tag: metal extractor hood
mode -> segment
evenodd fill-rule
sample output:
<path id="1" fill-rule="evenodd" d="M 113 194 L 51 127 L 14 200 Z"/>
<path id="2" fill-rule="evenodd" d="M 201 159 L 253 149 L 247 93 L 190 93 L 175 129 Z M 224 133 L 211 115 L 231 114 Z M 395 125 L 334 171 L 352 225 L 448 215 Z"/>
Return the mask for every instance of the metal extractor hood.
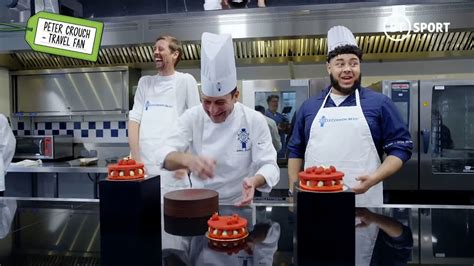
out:
<path id="1" fill-rule="evenodd" d="M 420 60 L 438 58 L 474 58 L 474 2 L 402 6 L 406 17 L 412 22 L 450 22 L 448 32 L 428 33 L 430 32 L 416 33 L 412 32 L 403 41 L 393 41 L 384 32 L 384 23 L 394 10 L 400 10 L 400 6 L 376 6 L 372 3 L 304 6 L 295 7 L 256 9 L 246 9 L 244 14 L 238 10 L 161 15 L 102 19 L 106 25 L 97 63 L 33 52 L 13 33 L 0 33 L 0 40 L 5 41 L 0 47 L 0 63 L 12 69 L 33 69 L 125 65 L 143 68 L 153 67 L 153 45 L 157 36 L 164 34 L 172 34 L 183 41 L 184 54 L 180 66 L 198 67 L 200 58 L 200 35 L 205 31 L 217 33 L 233 33 L 235 53 L 239 65 L 279 64 L 294 63 L 312 63 L 325 62 L 327 46 L 326 33 L 328 28 L 335 25 L 345 25 L 355 33 L 359 47 L 364 51 L 364 61 L 405 60 Z M 400 38 L 401 34 L 389 36 Z"/>

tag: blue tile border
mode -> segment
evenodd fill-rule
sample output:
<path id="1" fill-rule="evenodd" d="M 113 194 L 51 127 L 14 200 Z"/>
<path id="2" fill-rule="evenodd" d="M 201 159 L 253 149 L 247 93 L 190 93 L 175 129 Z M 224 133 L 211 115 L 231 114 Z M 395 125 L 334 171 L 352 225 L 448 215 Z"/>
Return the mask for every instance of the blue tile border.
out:
<path id="1" fill-rule="evenodd" d="M 14 125 L 17 128 L 13 128 L 15 136 L 42 135 L 52 135 L 56 136 L 69 135 L 74 137 L 74 142 L 77 143 L 128 143 L 128 134 L 127 121 L 87 121 L 83 122 L 75 121 L 32 122 L 25 121 L 19 120 L 21 121 L 14 121 Z"/>

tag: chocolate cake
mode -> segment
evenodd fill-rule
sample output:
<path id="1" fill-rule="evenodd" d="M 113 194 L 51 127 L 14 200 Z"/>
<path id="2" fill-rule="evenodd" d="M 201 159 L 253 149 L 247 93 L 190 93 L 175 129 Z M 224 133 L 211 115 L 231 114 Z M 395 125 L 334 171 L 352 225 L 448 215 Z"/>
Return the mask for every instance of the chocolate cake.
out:
<path id="1" fill-rule="evenodd" d="M 216 191 L 205 189 L 185 189 L 168 192 L 164 196 L 164 227 L 165 231 L 173 235 L 188 236 L 203 235 L 208 230 L 207 222 L 214 213 L 218 211 L 218 194 Z"/>
<path id="2" fill-rule="evenodd" d="M 334 166 L 327 167 L 321 166 L 314 166 L 307 168 L 303 171 L 299 173 L 299 185 L 302 190 L 312 191 L 333 192 L 338 192 L 343 190 L 343 179 L 344 173 L 337 171 Z"/>

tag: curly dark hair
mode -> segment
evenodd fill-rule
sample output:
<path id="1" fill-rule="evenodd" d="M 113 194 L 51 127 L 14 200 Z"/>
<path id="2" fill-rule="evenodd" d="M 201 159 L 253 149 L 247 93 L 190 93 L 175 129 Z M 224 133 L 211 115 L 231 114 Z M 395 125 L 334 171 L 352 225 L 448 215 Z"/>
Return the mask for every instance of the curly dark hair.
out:
<path id="1" fill-rule="evenodd" d="M 352 54 L 356 55 L 359 59 L 361 62 L 363 53 L 362 52 L 357 46 L 351 45 L 347 45 L 340 46 L 328 53 L 327 58 L 327 62 L 329 63 L 331 59 L 341 54 Z"/>

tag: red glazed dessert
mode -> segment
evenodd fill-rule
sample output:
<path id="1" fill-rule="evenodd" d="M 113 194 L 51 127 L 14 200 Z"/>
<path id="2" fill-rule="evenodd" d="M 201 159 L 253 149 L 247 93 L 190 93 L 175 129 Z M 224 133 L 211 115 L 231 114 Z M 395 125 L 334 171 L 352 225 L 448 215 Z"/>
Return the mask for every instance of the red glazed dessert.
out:
<path id="1" fill-rule="evenodd" d="M 247 221 L 245 218 L 239 217 L 236 213 L 231 216 L 219 216 L 216 212 L 208 221 L 208 238 L 215 241 L 234 241 L 242 239 L 248 236 L 247 225 Z"/>
<path id="2" fill-rule="evenodd" d="M 247 242 L 247 238 L 237 240 L 233 241 L 223 241 L 209 240 L 208 247 L 213 250 L 219 252 L 227 253 L 228 255 L 237 254 L 242 250 L 246 250 L 250 255 L 250 249 L 248 246 Z"/>
<path id="3" fill-rule="evenodd" d="M 313 166 L 305 169 L 305 171 L 299 173 L 299 183 L 300 187 L 304 190 L 311 191 L 318 191 L 337 192 L 343 190 L 343 179 L 344 173 L 337 171 L 335 167 L 333 166 L 326 168 L 322 166 Z"/>
<path id="4" fill-rule="evenodd" d="M 107 179 L 112 180 L 136 180 L 143 179 L 145 175 L 144 167 L 144 163 L 136 163 L 136 161 L 132 159 L 123 159 L 119 160 L 118 164 L 114 164 L 108 165 L 108 175 Z"/>

